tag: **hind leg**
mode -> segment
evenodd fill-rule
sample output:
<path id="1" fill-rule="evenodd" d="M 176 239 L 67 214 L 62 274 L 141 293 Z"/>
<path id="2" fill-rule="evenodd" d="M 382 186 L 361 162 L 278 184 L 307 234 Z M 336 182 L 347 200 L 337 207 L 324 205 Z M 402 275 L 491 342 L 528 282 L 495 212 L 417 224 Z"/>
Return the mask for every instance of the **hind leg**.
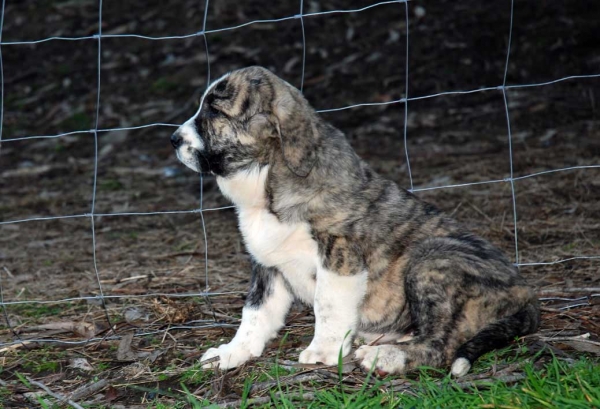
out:
<path id="1" fill-rule="evenodd" d="M 456 322 L 461 313 L 464 304 L 461 297 L 457 293 L 457 284 L 452 282 L 452 276 L 437 269 L 422 265 L 421 268 L 414 268 L 406 274 L 405 289 L 413 323 L 416 328 L 415 337 L 410 341 L 394 345 L 362 346 L 356 351 L 355 356 L 366 370 L 375 369 L 379 374 L 396 373 L 403 373 L 420 366 L 429 366 L 438 367 L 444 365 L 454 353 L 459 344 L 451 339 L 454 331 Z"/>

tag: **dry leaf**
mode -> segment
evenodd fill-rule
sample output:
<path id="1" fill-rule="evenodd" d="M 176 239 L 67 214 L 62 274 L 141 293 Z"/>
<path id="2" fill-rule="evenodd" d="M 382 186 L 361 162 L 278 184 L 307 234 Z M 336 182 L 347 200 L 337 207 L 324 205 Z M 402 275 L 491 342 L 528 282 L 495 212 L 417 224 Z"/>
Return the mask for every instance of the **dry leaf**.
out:
<path id="1" fill-rule="evenodd" d="M 134 335 L 133 332 L 129 332 L 122 338 L 119 344 L 117 352 L 117 359 L 123 361 L 129 361 L 137 359 L 137 355 L 131 348 L 131 344 Z"/>
<path id="2" fill-rule="evenodd" d="M 575 340 L 571 341 L 564 341 L 564 343 L 570 346 L 576 350 L 582 352 L 586 352 L 595 354 L 596 356 L 600 356 L 600 345 L 595 345 L 597 344 L 593 343 L 582 341 L 578 341 Z"/>
<path id="3" fill-rule="evenodd" d="M 119 398 L 119 395 L 117 389 L 112 386 L 109 386 L 106 391 L 104 397 L 107 402 L 111 402 Z"/>
<path id="4" fill-rule="evenodd" d="M 88 362 L 86 358 L 74 358 L 69 361 L 69 367 L 82 370 L 88 372 L 93 371 L 94 367 Z"/>

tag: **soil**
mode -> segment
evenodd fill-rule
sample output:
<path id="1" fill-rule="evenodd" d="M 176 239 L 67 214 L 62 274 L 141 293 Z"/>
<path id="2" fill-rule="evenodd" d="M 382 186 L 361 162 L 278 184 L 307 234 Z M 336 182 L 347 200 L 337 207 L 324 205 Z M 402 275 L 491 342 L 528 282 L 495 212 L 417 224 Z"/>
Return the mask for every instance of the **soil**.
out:
<path id="1" fill-rule="evenodd" d="M 4 86 L 0 163 L 0 279 L 6 321 L 0 326 L 0 357 L 9 370 L 27 372 L 15 352 L 49 345 L 65 349 L 65 343 L 16 343 L 28 339 L 75 341 L 108 337 L 76 348 L 94 348 L 95 366 L 104 359 L 115 360 L 113 346 L 119 343 L 105 321 L 109 317 L 118 336 L 134 329 L 138 349 L 151 349 L 142 333 L 158 331 L 161 348 L 171 342 L 164 329 L 180 326 L 204 327 L 215 321 L 235 327 L 249 279 L 249 258 L 236 227 L 236 216 L 210 176 L 201 180 L 177 161 L 168 140 L 175 126 L 192 115 L 209 76 L 212 80 L 233 69 L 256 64 L 266 66 L 294 85 L 303 85 L 304 95 L 318 111 L 365 103 L 382 104 L 322 113 L 323 117 L 345 132 L 356 151 L 380 173 L 441 208 L 505 251 L 520 264 L 573 260 L 552 264 L 520 266 L 521 272 L 540 289 L 541 297 L 585 298 L 584 305 L 562 309 L 566 300 L 547 299 L 541 333 L 589 333 L 598 340 L 600 260 L 600 251 L 600 167 L 569 170 L 518 179 L 534 173 L 570 167 L 600 165 L 599 78 L 577 78 L 542 86 L 506 88 L 510 129 L 508 125 L 503 91 L 512 2 L 409 2 L 407 28 L 404 3 L 382 4 L 360 12 L 305 16 L 306 55 L 304 77 L 302 24 L 299 18 L 253 24 L 230 30 L 220 30 L 258 20 L 278 19 L 299 14 L 299 3 L 221 0 L 210 4 L 206 23 L 208 52 L 202 35 L 178 39 L 152 40 L 111 35 L 183 36 L 203 30 L 204 4 L 193 0 L 104 2 L 102 13 L 102 38 L 73 41 L 54 40 L 35 44 L 9 44 L 55 36 L 71 37 L 92 36 L 99 31 L 97 1 L 19 1 L 6 4 L 1 50 Z M 600 5 L 564 1 L 542 2 L 516 2 L 506 86 L 540 83 L 570 76 L 600 74 L 596 19 Z M 167 333 L 191 357 L 232 334 L 233 329 L 181 328 Z M 298 310 L 287 326 L 297 336 L 288 344 L 290 359 L 310 340 L 310 311 Z M 306 1 L 304 14 L 365 7 L 375 1 Z M 49 330 L 39 324 L 86 323 L 92 327 Z M 221 294 L 210 298 L 152 295 L 200 293 L 206 289 Z M 108 379 L 128 378 L 117 363 L 103 375 Z M 477 90 L 490 87 L 488 91 L 420 98 L 440 92 Z M 99 43 L 101 55 L 99 116 L 96 112 Z M 119 403 L 138 403 L 141 392 L 119 397 Z M 84 131 L 56 138 L 10 139 Z M 115 130 L 154 123 L 172 124 L 137 129 Z M 488 181 L 497 182 L 436 189 L 431 188 Z M 391 102 L 409 96 L 406 120 L 404 104 Z M 27 221 L 23 219 L 77 216 L 72 218 Z M 71 367 L 63 378 L 72 380 L 76 371 Z M 407 31 L 409 36 L 408 65 L 405 58 Z M 183 211 L 170 214 L 137 214 L 169 211 Z M 28 370 L 35 377 L 48 373 Z"/>

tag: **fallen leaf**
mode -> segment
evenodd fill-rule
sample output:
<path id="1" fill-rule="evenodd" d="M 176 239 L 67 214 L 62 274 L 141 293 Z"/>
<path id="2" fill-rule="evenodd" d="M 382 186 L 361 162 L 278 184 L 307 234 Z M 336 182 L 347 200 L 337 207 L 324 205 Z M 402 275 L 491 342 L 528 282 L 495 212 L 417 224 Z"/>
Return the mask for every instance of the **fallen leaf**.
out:
<path id="1" fill-rule="evenodd" d="M 129 361 L 137 359 L 137 355 L 131 348 L 131 344 L 134 335 L 133 332 L 130 332 L 124 335 L 119 344 L 117 352 L 117 359 L 123 361 Z"/>
<path id="2" fill-rule="evenodd" d="M 69 361 L 69 367 L 82 370 L 87 372 L 95 370 L 94 369 L 94 367 L 88 362 L 86 358 L 74 358 Z"/>
<path id="3" fill-rule="evenodd" d="M 562 342 L 570 346 L 576 350 L 582 352 L 586 352 L 595 354 L 596 356 L 600 356 L 600 345 L 583 341 L 578 341 L 575 340 L 571 341 L 566 341 Z"/>
<path id="4" fill-rule="evenodd" d="M 117 389 L 112 386 L 109 386 L 106 391 L 104 397 L 106 401 L 111 402 L 119 398 L 119 394 L 117 390 Z"/>

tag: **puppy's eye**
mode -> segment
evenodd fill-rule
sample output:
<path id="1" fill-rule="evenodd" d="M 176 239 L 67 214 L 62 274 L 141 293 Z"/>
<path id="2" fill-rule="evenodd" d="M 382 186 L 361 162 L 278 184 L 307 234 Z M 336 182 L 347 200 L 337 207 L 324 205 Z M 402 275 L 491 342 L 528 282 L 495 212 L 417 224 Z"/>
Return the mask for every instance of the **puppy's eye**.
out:
<path id="1" fill-rule="evenodd" d="M 227 85 L 227 81 L 222 81 L 218 83 L 215 88 L 215 92 L 219 93 L 223 93 L 226 89 Z"/>

